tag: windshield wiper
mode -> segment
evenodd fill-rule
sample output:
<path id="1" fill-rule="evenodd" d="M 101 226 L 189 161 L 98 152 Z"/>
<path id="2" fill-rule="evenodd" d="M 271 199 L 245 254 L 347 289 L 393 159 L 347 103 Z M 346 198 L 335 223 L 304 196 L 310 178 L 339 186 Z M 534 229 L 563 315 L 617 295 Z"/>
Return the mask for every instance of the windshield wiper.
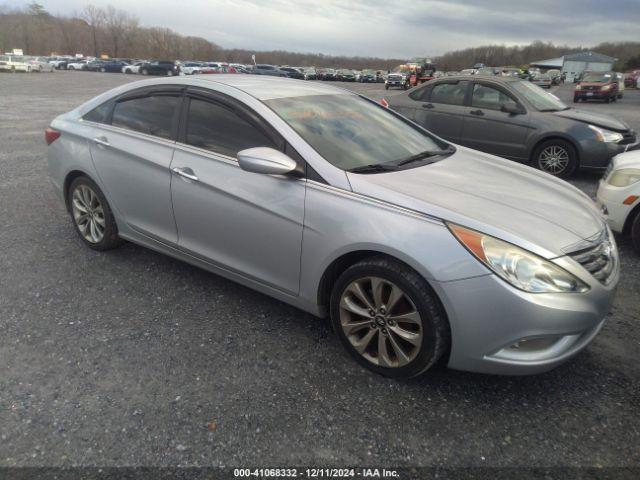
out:
<path id="1" fill-rule="evenodd" d="M 414 155 L 410 156 L 395 163 L 396 166 L 401 166 L 405 165 L 431 157 L 445 155 L 449 155 L 455 153 L 455 147 L 450 146 L 443 150 L 432 150 L 424 151 Z"/>
<path id="2" fill-rule="evenodd" d="M 399 170 L 396 165 L 382 164 L 368 164 L 349 169 L 348 172 L 357 173 L 376 173 L 383 172 Z"/>

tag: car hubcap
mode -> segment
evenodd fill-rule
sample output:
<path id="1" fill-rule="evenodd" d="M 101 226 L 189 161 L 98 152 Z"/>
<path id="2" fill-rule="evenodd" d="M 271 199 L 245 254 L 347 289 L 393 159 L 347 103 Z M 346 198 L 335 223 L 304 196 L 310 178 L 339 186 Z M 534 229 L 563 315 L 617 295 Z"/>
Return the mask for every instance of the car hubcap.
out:
<path id="1" fill-rule="evenodd" d="M 569 163 L 569 155 L 566 149 L 560 146 L 547 146 L 541 153 L 539 157 L 539 165 L 540 169 L 554 175 L 563 172 L 567 167 Z"/>
<path id="2" fill-rule="evenodd" d="M 90 243 L 98 243 L 104 238 L 105 225 L 104 211 L 99 199 L 93 190 L 85 185 L 79 185 L 74 191 L 72 197 L 72 211 L 75 222 L 82 236 Z"/>
<path id="3" fill-rule="evenodd" d="M 423 331 L 421 317 L 411 299 L 394 283 L 378 277 L 365 277 L 356 280 L 349 284 L 342 294 L 340 302 L 340 321 L 344 334 L 357 352 L 368 361 L 377 366 L 395 368 L 404 366 L 414 360 L 420 350 L 423 338 Z"/>

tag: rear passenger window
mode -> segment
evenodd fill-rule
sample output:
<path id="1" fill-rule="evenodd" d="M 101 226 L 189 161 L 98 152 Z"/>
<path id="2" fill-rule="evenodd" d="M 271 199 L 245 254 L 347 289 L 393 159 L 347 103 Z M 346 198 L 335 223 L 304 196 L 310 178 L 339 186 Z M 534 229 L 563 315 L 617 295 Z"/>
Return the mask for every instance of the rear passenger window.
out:
<path id="1" fill-rule="evenodd" d="M 97 123 L 106 123 L 108 118 L 109 113 L 111 109 L 112 103 L 111 101 L 107 101 L 87 113 L 83 116 L 83 120 L 89 121 Z"/>
<path id="2" fill-rule="evenodd" d="M 216 103 L 191 98 L 186 128 L 186 143 L 193 146 L 230 156 L 235 157 L 238 151 L 250 148 L 264 146 L 278 148 L 269 137 L 250 123 L 239 116 L 232 110 Z"/>
<path id="3" fill-rule="evenodd" d="M 456 105 L 464 105 L 464 101 L 467 85 L 467 81 L 461 81 L 457 83 L 442 83 L 434 86 L 431 91 L 430 102 L 434 103 Z"/>
<path id="4" fill-rule="evenodd" d="M 174 114 L 179 103 L 179 97 L 175 96 L 159 95 L 131 99 L 117 102 L 114 109 L 112 120 L 112 125 L 118 127 L 127 129 L 167 139 L 172 139 L 172 129 Z"/>
<path id="5" fill-rule="evenodd" d="M 473 89 L 472 102 L 472 107 L 488 109 L 501 110 L 502 105 L 516 102 L 510 96 L 497 89 L 480 84 L 475 84 Z"/>

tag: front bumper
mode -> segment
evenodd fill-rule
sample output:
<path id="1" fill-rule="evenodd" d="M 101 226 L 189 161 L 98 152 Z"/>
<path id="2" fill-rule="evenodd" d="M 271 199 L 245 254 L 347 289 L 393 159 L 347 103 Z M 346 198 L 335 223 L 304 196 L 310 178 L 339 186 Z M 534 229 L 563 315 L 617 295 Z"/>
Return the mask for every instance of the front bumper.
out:
<path id="1" fill-rule="evenodd" d="M 596 202 L 599 207 L 606 209 L 607 215 L 607 220 L 611 229 L 618 233 L 622 233 L 628 216 L 633 209 L 640 204 L 640 199 L 636 200 L 632 205 L 626 205 L 623 203 L 625 199 L 632 195 L 636 194 L 637 188 L 635 184 L 627 187 L 617 187 L 606 184 L 605 179 L 601 179 L 599 185 L 597 193 L 597 198 Z"/>
<path id="2" fill-rule="evenodd" d="M 603 100 L 617 96 L 617 92 L 608 91 L 604 92 L 600 91 L 574 91 L 574 99 L 585 100 Z"/>
<path id="3" fill-rule="evenodd" d="M 600 283 L 571 259 L 564 257 L 555 261 L 575 274 L 577 269 L 583 269 L 579 277 L 592 288 L 584 294 L 531 294 L 516 289 L 493 274 L 450 282 L 434 282 L 433 286 L 441 298 L 449 319 L 451 330 L 451 350 L 448 364 L 449 368 L 492 374 L 521 375 L 541 373 L 552 369 L 574 356 L 589 344 L 601 329 L 612 302 L 619 275 L 618 265 L 609 284 L 605 286 Z"/>

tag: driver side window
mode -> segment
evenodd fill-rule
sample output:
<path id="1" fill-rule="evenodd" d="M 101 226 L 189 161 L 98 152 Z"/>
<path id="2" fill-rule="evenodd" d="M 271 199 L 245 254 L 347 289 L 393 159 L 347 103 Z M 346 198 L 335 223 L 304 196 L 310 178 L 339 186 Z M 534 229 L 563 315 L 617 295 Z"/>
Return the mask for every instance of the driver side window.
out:
<path id="1" fill-rule="evenodd" d="M 514 99 L 500 90 L 481 84 L 476 83 L 474 86 L 472 96 L 472 107 L 484 109 L 501 110 L 502 105 L 511 104 L 516 104 Z"/>

